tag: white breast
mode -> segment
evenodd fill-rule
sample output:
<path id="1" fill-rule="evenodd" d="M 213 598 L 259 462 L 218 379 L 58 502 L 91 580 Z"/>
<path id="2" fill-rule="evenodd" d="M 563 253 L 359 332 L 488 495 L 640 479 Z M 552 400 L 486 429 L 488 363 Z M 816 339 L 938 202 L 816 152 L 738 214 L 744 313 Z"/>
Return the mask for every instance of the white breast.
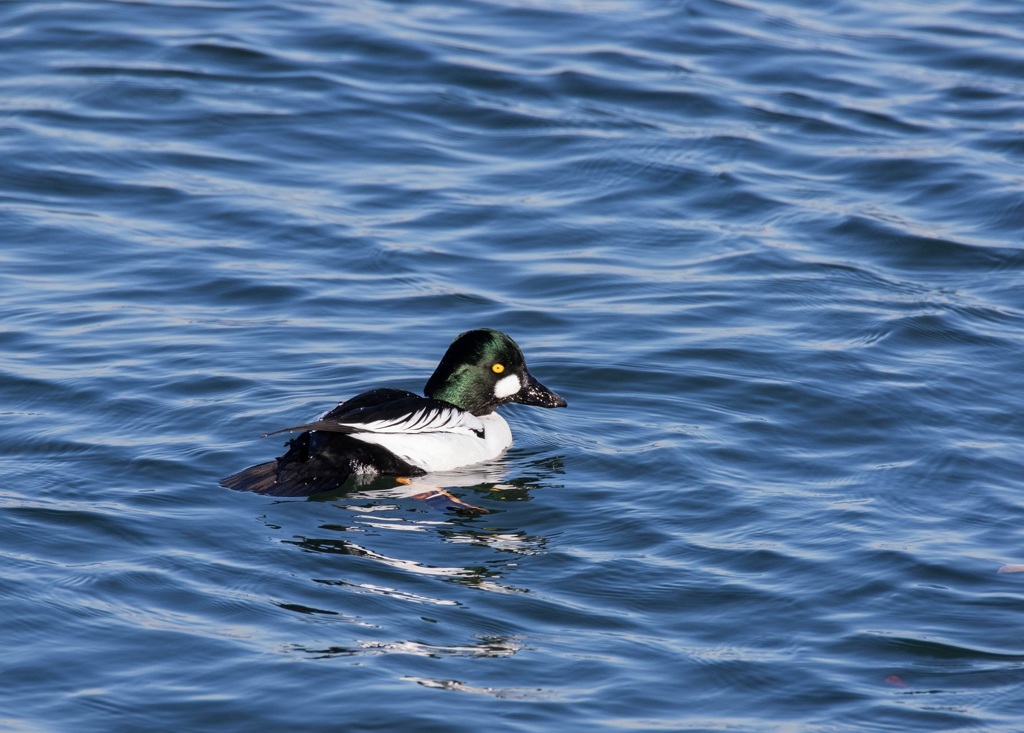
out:
<path id="1" fill-rule="evenodd" d="M 484 434 L 482 438 L 472 434 L 447 432 L 415 433 L 374 433 L 364 432 L 351 434 L 352 438 L 382 446 L 406 461 L 429 472 L 446 471 L 496 458 L 512 444 L 512 435 L 507 423 L 497 412 L 478 418 L 484 424 Z"/>

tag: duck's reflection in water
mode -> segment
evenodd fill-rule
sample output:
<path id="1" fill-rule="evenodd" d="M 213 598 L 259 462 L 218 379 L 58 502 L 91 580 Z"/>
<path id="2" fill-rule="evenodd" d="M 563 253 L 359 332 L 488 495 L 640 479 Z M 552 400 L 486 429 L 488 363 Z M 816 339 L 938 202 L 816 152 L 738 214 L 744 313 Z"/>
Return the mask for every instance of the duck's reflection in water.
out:
<path id="1" fill-rule="evenodd" d="M 484 605 L 474 609 L 472 590 L 501 594 L 527 594 L 530 590 L 512 582 L 525 558 L 545 553 L 549 538 L 509 525 L 511 503 L 529 501 L 533 491 L 552 486 L 561 462 L 550 459 L 526 467 L 529 472 L 508 480 L 501 465 L 425 476 L 403 483 L 379 479 L 324 498 L 331 503 L 315 513 L 291 513 L 301 521 L 316 520 L 315 528 L 275 527 L 291 536 L 280 541 L 309 553 L 335 556 L 339 559 L 313 563 L 318 576 L 292 599 L 277 601 L 278 607 L 324 622 L 336 621 L 366 629 L 368 638 L 338 644 L 334 642 L 295 644 L 290 649 L 314 657 L 397 654 L 491 657 L 513 655 L 523 646 L 519 637 L 497 633 Z M 406 641 L 410 619 L 430 619 L 442 638 L 424 640 L 422 635 Z M 424 495 L 441 489 L 456 496 L 460 503 L 453 507 L 422 501 Z M 463 504 L 483 504 L 488 512 L 466 511 Z M 443 638 L 453 625 L 462 630 L 456 639 Z M 406 603 L 422 608 L 411 617 L 402 609 Z"/>

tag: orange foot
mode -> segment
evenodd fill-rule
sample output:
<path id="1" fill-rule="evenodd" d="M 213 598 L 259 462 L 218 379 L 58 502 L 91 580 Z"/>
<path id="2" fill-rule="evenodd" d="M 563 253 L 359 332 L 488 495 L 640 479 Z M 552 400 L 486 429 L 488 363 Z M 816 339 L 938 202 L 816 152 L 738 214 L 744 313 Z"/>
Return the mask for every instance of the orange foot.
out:
<path id="1" fill-rule="evenodd" d="M 485 514 L 490 512 L 486 509 L 471 505 L 461 500 L 442 488 L 429 486 L 425 486 L 426 491 L 413 495 L 413 498 L 429 502 L 441 499 L 446 508 L 459 512 L 468 512 Z M 411 479 L 403 477 L 399 477 L 395 480 L 404 485 L 410 485 L 413 483 Z"/>

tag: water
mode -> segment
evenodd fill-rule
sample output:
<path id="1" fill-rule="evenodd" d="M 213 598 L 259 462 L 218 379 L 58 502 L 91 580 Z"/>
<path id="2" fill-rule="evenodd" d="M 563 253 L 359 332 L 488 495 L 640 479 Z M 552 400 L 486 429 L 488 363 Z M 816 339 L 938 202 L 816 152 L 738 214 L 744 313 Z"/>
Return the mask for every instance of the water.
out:
<path id="1" fill-rule="evenodd" d="M 1024 11 L 1017 3 L 862 1 L 521 3 L 463 0 L 443 2 L 15 2 L 0 6 L 0 337 L 2 632 L 0 727 L 14 731 L 287 730 L 1018 731 L 1024 711 L 1023 575 L 998 570 L 1024 561 L 1024 406 L 1019 375 L 1024 349 L 1024 137 Z M 569 400 L 569 410 L 506 409 L 517 443 L 504 459 L 451 483 L 456 494 L 492 513 L 458 517 L 375 484 L 325 500 L 275 500 L 219 489 L 218 478 L 277 454 L 281 441 L 257 434 L 306 420 L 357 391 L 383 385 L 418 390 L 455 334 L 479 325 L 504 329 L 521 343 L 536 377 Z"/>

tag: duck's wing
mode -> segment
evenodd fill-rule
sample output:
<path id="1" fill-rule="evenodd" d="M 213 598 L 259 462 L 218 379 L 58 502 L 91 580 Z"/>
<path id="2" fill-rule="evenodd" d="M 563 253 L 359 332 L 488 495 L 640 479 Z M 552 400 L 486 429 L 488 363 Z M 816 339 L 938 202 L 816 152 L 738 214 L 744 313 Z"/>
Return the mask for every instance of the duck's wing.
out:
<path id="1" fill-rule="evenodd" d="M 275 431 L 266 435 L 302 430 L 310 430 L 346 434 L 361 433 L 414 434 L 437 433 L 451 433 L 484 437 L 484 425 L 480 418 L 447 402 L 420 396 L 408 391 L 391 389 L 375 389 L 361 394 L 339 405 L 316 421 Z"/>

